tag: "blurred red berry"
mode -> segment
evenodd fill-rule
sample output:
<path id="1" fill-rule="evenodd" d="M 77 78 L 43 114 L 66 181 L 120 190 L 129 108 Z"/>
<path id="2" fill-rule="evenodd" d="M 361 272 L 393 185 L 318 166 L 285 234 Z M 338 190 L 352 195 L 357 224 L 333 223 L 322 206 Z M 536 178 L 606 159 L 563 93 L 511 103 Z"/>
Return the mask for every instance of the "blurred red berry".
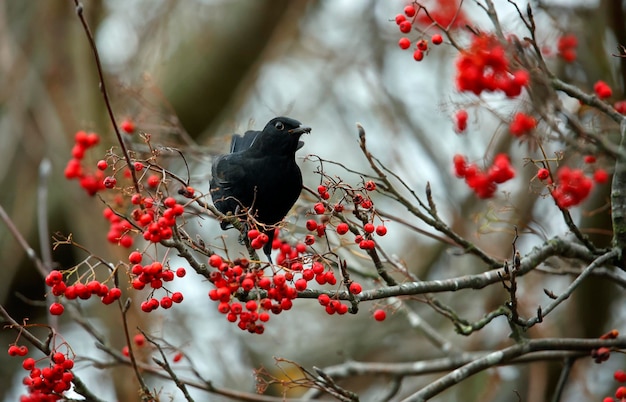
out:
<path id="1" fill-rule="evenodd" d="M 544 180 L 548 178 L 549 178 L 550 174 L 548 170 L 549 169 L 542 168 L 538 170 L 537 176 L 540 180 Z"/>
<path id="2" fill-rule="evenodd" d="M 376 309 L 378 310 L 374 311 L 373 316 L 376 321 L 384 321 L 386 317 L 386 313 L 385 311 L 381 309 Z"/>
<path id="3" fill-rule="evenodd" d="M 597 169 L 594 173 L 594 181 L 599 184 L 603 184 L 607 182 L 609 178 L 609 174 L 603 169 Z"/>
<path id="4" fill-rule="evenodd" d="M 411 17 L 415 16 L 416 12 L 415 7 L 412 5 L 406 5 L 404 9 L 404 13 L 407 17 Z"/>
<path id="5" fill-rule="evenodd" d="M 120 127 L 122 130 L 123 131 L 128 134 L 132 134 L 135 130 L 135 126 L 133 122 L 131 120 L 127 119 L 121 122 Z"/>
<path id="6" fill-rule="evenodd" d="M 605 82 L 601 80 L 598 80 L 594 85 L 594 91 L 596 94 L 600 99 L 604 99 L 608 98 L 612 96 L 612 90 L 609 85 Z"/>

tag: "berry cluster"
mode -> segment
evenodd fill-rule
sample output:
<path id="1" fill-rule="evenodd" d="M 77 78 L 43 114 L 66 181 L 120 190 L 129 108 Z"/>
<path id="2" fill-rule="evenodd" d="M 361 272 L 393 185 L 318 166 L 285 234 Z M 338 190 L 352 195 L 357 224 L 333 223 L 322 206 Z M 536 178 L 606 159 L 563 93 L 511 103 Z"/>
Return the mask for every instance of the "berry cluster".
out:
<path id="1" fill-rule="evenodd" d="M 59 270 L 54 270 L 49 273 L 45 279 L 46 285 L 50 287 L 53 295 L 58 297 L 62 296 L 69 300 L 77 299 L 78 298 L 84 300 L 91 298 L 93 296 L 100 297 L 102 303 L 106 305 L 110 304 L 117 300 L 121 297 L 121 290 L 116 287 L 109 288 L 107 285 L 96 280 L 93 280 L 85 284 L 80 282 L 69 285 L 63 280 L 63 275 Z M 64 307 L 59 301 L 51 304 L 49 310 L 52 315 L 61 315 L 64 311 Z"/>
<path id="2" fill-rule="evenodd" d="M 602 402 L 626 402 L 626 386 L 619 386 L 615 392 L 615 399 L 612 397 L 605 397 Z M 616 370 L 613 376 L 616 381 L 620 383 L 626 383 L 626 373 L 622 370 Z"/>
<path id="3" fill-rule="evenodd" d="M 479 96 L 483 91 L 488 92 L 501 91 L 511 98 L 520 95 L 523 88 L 529 84 L 530 74 L 525 70 L 510 71 L 509 63 L 504 46 L 492 35 L 480 35 L 475 37 L 470 47 L 460 53 L 456 63 L 457 73 L 456 84 L 459 91 L 472 92 Z"/>
<path id="4" fill-rule="evenodd" d="M 277 231 L 272 247 L 279 252 L 276 258 L 277 265 L 290 269 L 294 263 L 297 270 L 300 266 L 302 258 L 305 254 L 307 249 L 307 244 L 312 245 L 315 239 L 311 240 L 312 236 L 308 234 L 305 238 L 305 243 L 298 242 L 294 245 L 289 244 L 288 242 L 280 239 Z M 318 232 L 319 236 L 323 236 L 324 231 Z M 318 228 L 324 226 L 319 224 Z"/>
<path id="5" fill-rule="evenodd" d="M 87 133 L 84 131 L 78 131 L 75 135 L 75 144 L 72 149 L 72 157 L 67 164 L 64 173 L 65 177 L 69 180 L 75 179 L 79 181 L 81 187 L 91 196 L 95 195 L 97 192 L 105 189 L 104 180 L 104 175 L 100 169 L 90 173 L 83 164 L 84 157 L 87 150 L 95 146 L 99 143 L 100 139 L 99 135 L 95 133 Z"/>
<path id="6" fill-rule="evenodd" d="M 250 269 L 250 263 L 244 259 L 238 259 L 230 263 L 225 261 L 218 255 L 214 254 L 209 259 L 209 265 L 217 269 L 210 274 L 210 281 L 217 287 L 209 292 L 209 299 L 218 302 L 218 311 L 226 316 L 229 322 L 236 322 L 240 329 L 259 334 L 264 332 L 264 323 L 270 319 L 269 311 L 276 314 L 292 308 L 292 301 L 297 295 L 297 289 L 288 285 L 288 276 L 281 274 L 275 274 L 272 279 L 263 275 L 263 271 Z M 243 306 L 235 297 L 238 292 L 247 293 L 254 289 L 264 290 L 268 296 L 258 300 L 247 300 Z M 293 281 L 293 271 L 287 271 Z"/>
<path id="7" fill-rule="evenodd" d="M 551 192 L 552 196 L 559 207 L 566 209 L 579 204 L 589 195 L 593 184 L 591 179 L 585 176 L 582 170 L 578 169 L 572 169 L 566 166 L 562 166 L 557 172 L 557 182 L 556 186 Z"/>
<path id="8" fill-rule="evenodd" d="M 537 123 L 535 118 L 526 114 L 522 112 L 517 112 L 514 116 L 509 126 L 509 130 L 511 134 L 517 137 L 520 137 L 528 133 L 536 127 Z"/>
<path id="9" fill-rule="evenodd" d="M 37 367 L 38 361 L 30 357 L 24 359 L 22 363 L 23 369 L 29 371 L 29 375 L 24 378 L 22 382 L 27 387 L 29 394 L 20 396 L 20 402 L 52 402 L 57 401 L 63 398 L 63 393 L 70 389 L 74 376 L 70 370 L 74 367 L 74 361 L 64 354 L 60 352 L 54 352 L 47 358 L 48 364 L 42 368 Z M 28 352 L 28 348 L 23 346 L 10 345 L 8 352 L 9 356 L 25 356 Z"/>
<path id="10" fill-rule="evenodd" d="M 578 45 L 577 37 L 573 34 L 567 34 L 562 36 L 558 39 L 557 46 L 558 55 L 566 62 L 570 63 L 576 60 L 577 56 L 576 49 Z"/>
<path id="11" fill-rule="evenodd" d="M 417 14 L 416 8 L 412 5 L 407 5 L 404 9 L 404 14 L 399 14 L 395 16 L 395 21 L 400 31 L 406 34 L 410 32 Z M 422 61 L 428 50 L 428 40 L 421 38 L 415 42 L 415 48 L 413 52 L 413 57 L 415 61 Z M 404 50 L 409 49 L 412 43 L 410 39 L 406 37 L 402 37 L 398 42 L 399 47 Z M 443 41 L 443 37 L 439 34 L 434 34 L 431 38 L 431 43 L 435 45 L 440 45 Z M 407 17 L 413 19 L 408 21 Z"/>
<path id="12" fill-rule="evenodd" d="M 362 234 L 357 234 L 354 239 L 356 244 L 363 250 L 372 250 L 377 246 L 373 238 L 374 234 L 380 236 L 384 236 L 387 232 L 387 228 L 383 225 L 374 225 L 373 220 L 376 214 L 373 208 L 373 202 L 368 193 L 375 191 L 377 187 L 375 182 L 370 180 L 363 184 L 362 191 L 350 192 L 355 209 L 354 214 L 360 217 L 364 221 Z M 329 221 L 330 217 L 326 214 L 330 210 L 335 213 L 339 213 L 343 212 L 344 208 L 343 204 L 338 203 L 331 207 L 323 202 L 319 202 L 314 205 L 314 212 L 318 215 L 323 215 L 322 220 Z M 326 224 L 318 224 L 317 221 L 310 219 L 306 224 L 307 229 L 311 231 L 316 231 L 318 236 L 323 236 L 326 229 Z M 335 230 L 338 235 L 343 236 L 351 229 L 347 222 L 341 222 L 336 225 Z M 326 185 L 321 185 L 317 188 L 321 198 L 325 200 L 329 199 Z"/>
<path id="13" fill-rule="evenodd" d="M 128 248 L 134 244 L 132 221 L 143 230 L 143 236 L 145 240 L 155 243 L 171 238 L 177 217 L 181 216 L 184 211 L 183 205 L 178 204 L 173 197 L 167 197 L 162 200 L 136 193 L 130 197 L 130 203 L 137 206 L 130 218 L 125 219 L 117 214 L 110 208 L 105 208 L 103 214 L 110 224 L 107 240 L 112 243 Z M 95 171 L 91 174 L 82 163 L 86 150 L 98 144 L 100 140 L 98 134 L 80 131 L 75 134 L 75 144 L 72 152 L 73 158 L 69 161 L 65 170 L 65 176 L 69 179 L 79 179 L 82 187 L 91 195 L 105 189 L 119 189 L 115 173 L 122 168 L 123 179 L 130 179 L 132 175 L 131 171 L 125 163 L 123 158 L 113 155 L 109 155 L 106 160 L 102 159 L 97 162 Z M 163 181 L 161 175 L 145 175 L 145 188 L 156 189 Z M 133 122 L 127 119 L 122 122 L 120 126 L 123 132 L 130 134 L 134 133 L 136 129 Z M 125 207 L 125 197 L 118 191 L 115 196 L 114 202 L 116 206 Z M 131 167 L 136 173 L 144 170 L 146 166 L 145 162 L 133 161 Z M 179 193 L 188 198 L 193 198 L 195 190 L 191 187 L 186 187 Z M 106 177 L 104 172 L 108 169 L 112 169 L 113 173 Z M 143 176 L 139 183 L 142 187 L 144 181 Z M 121 168 L 119 162 L 123 162 Z"/>
<path id="14" fill-rule="evenodd" d="M 133 245 L 134 239 L 131 235 L 132 225 L 129 221 L 119 216 L 110 208 L 106 207 L 103 212 L 104 217 L 109 221 L 110 225 L 107 235 L 107 240 L 113 244 L 118 244 L 123 247 L 129 248 Z"/>
<path id="15" fill-rule="evenodd" d="M 456 154 L 453 159 L 455 173 L 457 177 L 464 178 L 469 187 L 481 198 L 491 198 L 497 189 L 497 185 L 505 182 L 511 179 L 515 176 L 515 172 L 510 163 L 509 157 L 505 154 L 499 154 L 495 156 L 492 166 L 488 168 L 486 172 L 480 169 L 475 163 L 469 164 L 465 156 Z"/>
<path id="16" fill-rule="evenodd" d="M 173 232 L 173 228 L 176 224 L 176 218 L 180 216 L 184 213 L 184 206 L 178 203 L 174 197 L 167 197 L 160 203 L 150 197 L 144 197 L 139 194 L 134 194 L 131 199 L 131 203 L 139 206 L 131 212 L 132 218 L 139 227 L 143 228 L 143 238 L 148 241 L 155 243 L 172 238 Z"/>
<path id="17" fill-rule="evenodd" d="M 129 254 L 129 261 L 132 265 L 131 272 L 133 278 L 131 284 L 134 290 L 141 290 L 148 286 L 152 289 L 152 295 L 155 290 L 162 289 L 166 290 L 166 295 L 159 300 L 153 297 L 146 300 L 141 303 L 141 310 L 148 313 L 160 307 L 168 310 L 175 303 L 181 303 L 184 295 L 180 292 L 171 292 L 164 288 L 164 282 L 169 282 L 173 281 L 175 277 L 183 277 L 187 274 L 185 268 L 181 267 L 174 271 L 169 268 L 165 269 L 162 263 L 157 261 L 144 265 L 141 264 L 143 257 L 140 252 L 135 251 Z"/>
<path id="18" fill-rule="evenodd" d="M 263 233 L 256 229 L 250 229 L 247 233 L 248 238 L 250 241 L 250 246 L 257 250 L 263 248 L 265 244 L 269 241 L 269 236 L 265 233 Z"/>

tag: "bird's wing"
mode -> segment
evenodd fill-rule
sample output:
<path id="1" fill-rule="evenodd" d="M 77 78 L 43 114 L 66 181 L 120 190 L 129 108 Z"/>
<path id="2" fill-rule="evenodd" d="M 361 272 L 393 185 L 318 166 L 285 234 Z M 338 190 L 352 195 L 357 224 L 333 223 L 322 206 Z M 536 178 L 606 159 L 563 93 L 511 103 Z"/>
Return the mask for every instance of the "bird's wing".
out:
<path id="1" fill-rule="evenodd" d="M 230 152 L 233 153 L 244 151 L 250 148 L 257 138 L 262 131 L 255 131 L 251 130 L 246 132 L 243 136 L 238 134 L 234 134 L 232 138 L 231 143 Z"/>
<path id="2" fill-rule="evenodd" d="M 246 173 L 239 154 L 235 153 L 233 154 L 227 154 L 220 156 L 216 159 L 214 161 L 212 165 L 212 172 L 211 187 L 217 189 L 222 192 L 229 188 L 232 183 L 236 183 L 240 181 L 244 178 Z"/>

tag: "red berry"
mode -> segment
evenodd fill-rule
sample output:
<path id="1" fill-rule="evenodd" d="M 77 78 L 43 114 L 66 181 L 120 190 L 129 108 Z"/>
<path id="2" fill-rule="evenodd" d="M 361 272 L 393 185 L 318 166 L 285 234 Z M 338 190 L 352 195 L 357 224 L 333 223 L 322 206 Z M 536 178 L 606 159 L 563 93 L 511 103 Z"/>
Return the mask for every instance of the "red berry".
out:
<path id="1" fill-rule="evenodd" d="M 318 296 L 318 301 L 322 306 L 326 306 L 328 305 L 330 301 L 330 297 L 326 294 L 322 294 Z"/>
<path id="2" fill-rule="evenodd" d="M 626 372 L 625 372 L 622 370 L 616 370 L 614 373 L 614 379 L 619 382 L 624 383 L 622 382 L 626 382 Z"/>
<path id="3" fill-rule="evenodd" d="M 323 185 L 319 185 L 317 189 L 317 190 L 320 195 L 326 193 L 327 193 L 327 187 Z"/>
<path id="4" fill-rule="evenodd" d="M 61 315 L 64 311 L 64 306 L 61 304 L 57 302 L 53 303 L 52 303 L 49 309 L 50 313 L 53 315 Z"/>
<path id="5" fill-rule="evenodd" d="M 133 342 L 138 346 L 140 347 L 144 345 L 145 345 L 146 340 L 144 335 L 142 334 L 136 334 L 133 338 Z"/>
<path id="6" fill-rule="evenodd" d="M 294 285 L 297 291 L 304 291 L 307 287 L 307 283 L 306 279 L 302 278 L 301 278 L 297 280 Z"/>
<path id="7" fill-rule="evenodd" d="M 411 5 L 407 5 L 404 9 L 404 12 L 407 17 L 411 17 L 415 16 L 416 12 L 415 7 Z"/>
<path id="8" fill-rule="evenodd" d="M 112 176 L 108 176 L 104 179 L 103 183 L 105 188 L 109 189 L 114 188 L 117 182 L 116 178 Z"/>
<path id="9" fill-rule="evenodd" d="M 28 347 L 27 347 L 23 345 L 18 347 L 18 355 L 21 356 L 25 356 L 28 352 Z"/>
<path id="10" fill-rule="evenodd" d="M 406 21 L 406 17 L 405 16 L 401 14 L 397 14 L 395 18 L 395 21 L 397 25 L 400 25 L 401 23 Z"/>
<path id="11" fill-rule="evenodd" d="M 440 45 L 443 41 L 443 37 L 439 34 L 433 34 L 431 38 L 431 42 L 435 45 Z"/>
<path id="12" fill-rule="evenodd" d="M 259 230 L 255 229 L 250 229 L 247 234 L 248 238 L 252 240 L 255 239 L 261 234 Z"/>
<path id="13" fill-rule="evenodd" d="M 320 274 L 323 272 L 324 272 L 324 266 L 322 263 L 318 262 L 314 262 L 312 265 L 311 269 L 315 275 Z"/>
<path id="14" fill-rule="evenodd" d="M 585 155 L 584 158 L 584 163 L 589 164 L 595 163 L 596 161 L 596 157 L 592 155 Z"/>
<path id="15" fill-rule="evenodd" d="M 360 294 L 362 291 L 362 287 L 359 283 L 355 282 L 352 282 L 349 287 L 349 289 L 350 293 L 355 294 Z"/>
<path id="16" fill-rule="evenodd" d="M 135 252 L 131 252 L 129 256 L 129 262 L 132 264 L 138 264 L 142 261 L 142 257 L 143 258 L 141 253 L 137 251 L 133 251 Z"/>
<path id="17" fill-rule="evenodd" d="M 148 177 L 147 182 L 148 186 L 152 188 L 156 188 L 159 184 L 161 180 L 161 178 L 157 175 L 152 175 Z"/>
<path id="18" fill-rule="evenodd" d="M 605 82 L 601 80 L 598 80 L 594 85 L 594 91 L 596 94 L 600 99 L 604 99 L 608 98 L 612 96 L 612 90 L 609 85 Z"/>
<path id="19" fill-rule="evenodd" d="M 538 170 L 537 176 L 540 180 L 544 180 L 548 178 L 549 178 L 550 174 L 548 170 L 549 169 L 542 168 Z"/>
<path id="20" fill-rule="evenodd" d="M 316 214 L 320 215 L 324 213 L 325 211 L 325 207 L 323 203 L 316 203 L 314 206 L 314 210 Z"/>
<path id="21" fill-rule="evenodd" d="M 387 229 L 384 225 L 380 225 L 376 227 L 376 234 L 380 236 L 382 236 L 386 235 L 387 231 Z"/>
<path id="22" fill-rule="evenodd" d="M 46 285 L 50 286 L 51 287 L 62 282 L 63 278 L 63 276 L 61 272 L 57 270 L 52 270 L 47 276 L 45 280 Z"/>
<path id="23" fill-rule="evenodd" d="M 373 233 L 375 230 L 375 226 L 371 223 L 366 223 L 363 228 L 366 233 Z"/>
<path id="24" fill-rule="evenodd" d="M 8 355 L 14 357 L 19 355 L 19 347 L 15 345 L 11 345 L 8 349 Z"/>
<path id="25" fill-rule="evenodd" d="M 368 191 L 375 191 L 377 186 L 375 182 L 370 180 L 365 183 L 365 189 Z"/>
<path id="26" fill-rule="evenodd" d="M 415 61 L 419 61 L 423 60 L 424 54 L 420 49 L 416 49 L 413 54 L 413 57 Z"/>
<path id="27" fill-rule="evenodd" d="M 174 292 L 171 296 L 173 302 L 175 303 L 179 303 L 183 301 L 183 294 L 180 292 Z"/>
<path id="28" fill-rule="evenodd" d="M 218 255 L 216 254 L 214 254 L 210 256 L 209 261 L 209 265 L 215 268 L 217 268 L 221 266 L 223 262 L 222 258 Z"/>
<path id="29" fill-rule="evenodd" d="M 179 277 L 184 277 L 186 275 L 186 271 L 185 268 L 181 267 L 176 270 L 176 276 Z"/>
<path id="30" fill-rule="evenodd" d="M 336 228 L 336 230 L 337 234 L 342 235 L 346 234 L 349 230 L 349 226 L 347 223 L 341 222 L 343 223 L 338 224 Z"/>
<path id="31" fill-rule="evenodd" d="M 160 306 L 165 309 L 166 309 L 170 308 L 173 304 L 173 300 L 169 297 L 168 296 L 164 296 L 160 301 Z"/>
<path id="32" fill-rule="evenodd" d="M 107 169 L 108 165 L 106 161 L 107 160 L 99 160 L 97 163 L 97 167 L 98 169 L 103 171 Z"/>
<path id="33" fill-rule="evenodd" d="M 251 300 L 247 301 L 245 306 L 248 311 L 256 311 L 258 307 L 258 306 L 255 300 Z"/>
<path id="34" fill-rule="evenodd" d="M 111 299 L 116 300 L 120 298 L 122 293 L 120 289 L 116 287 L 109 289 L 108 295 Z"/>
<path id="35" fill-rule="evenodd" d="M 316 230 L 318 226 L 317 222 L 315 220 L 311 219 L 309 220 L 307 220 L 306 225 L 307 230 L 312 231 Z"/>
<path id="36" fill-rule="evenodd" d="M 412 25 L 410 21 L 405 21 L 407 20 L 403 21 L 399 24 L 399 28 L 402 33 L 408 33 L 411 31 Z"/>
<path id="37" fill-rule="evenodd" d="M 456 123 L 455 132 L 460 133 L 465 131 L 467 127 L 468 115 L 467 111 L 463 109 L 456 111 L 455 118 Z"/>
<path id="38" fill-rule="evenodd" d="M 248 277 L 241 282 L 241 288 L 245 291 L 249 291 L 253 289 L 254 287 L 254 281 Z"/>
<path id="39" fill-rule="evenodd" d="M 324 273 L 325 281 L 325 282 L 331 285 L 335 285 L 337 281 L 335 276 L 334 275 L 333 271 L 327 271 Z"/>
<path id="40" fill-rule="evenodd" d="M 29 371 L 33 369 L 34 368 L 36 363 L 34 359 L 32 358 L 27 358 L 23 361 L 22 366 L 24 369 Z"/>
<path id="41" fill-rule="evenodd" d="M 521 112 L 517 112 L 514 116 L 509 126 L 509 129 L 512 135 L 519 137 L 531 131 L 536 127 L 537 123 L 536 119 L 533 117 Z"/>
<path id="42" fill-rule="evenodd" d="M 613 106 L 619 114 L 626 114 L 626 101 L 624 100 L 620 100 L 622 101 L 615 102 Z"/>
<path id="43" fill-rule="evenodd" d="M 411 46 L 411 42 L 408 38 L 404 37 L 402 37 L 398 42 L 399 47 L 404 50 L 409 48 Z"/>
<path id="44" fill-rule="evenodd" d="M 426 51 L 428 48 L 428 42 L 424 39 L 420 39 L 416 44 L 417 49 L 421 50 L 422 51 Z"/>
<path id="45" fill-rule="evenodd" d="M 311 246 L 315 243 L 315 238 L 313 235 L 309 234 L 308 233 L 305 237 L 304 245 Z M 322 230 L 321 235 L 325 234 L 324 233 Z M 320 234 L 317 235 L 320 236 Z"/>
<path id="46" fill-rule="evenodd" d="M 381 321 L 385 320 L 386 316 L 386 312 L 384 310 L 380 309 L 374 311 L 373 316 L 376 321 Z"/>
<path id="47" fill-rule="evenodd" d="M 132 134 L 135 130 L 135 126 L 133 122 L 131 120 L 127 119 L 121 122 L 120 127 L 122 130 L 123 131 L 128 134 Z"/>
<path id="48" fill-rule="evenodd" d="M 65 360 L 66 359 L 64 354 L 59 352 L 55 352 L 52 357 L 52 361 L 57 364 L 63 364 L 63 363 Z"/>
<path id="49" fill-rule="evenodd" d="M 181 352 L 177 352 L 179 353 L 175 354 L 172 360 L 174 361 L 172 362 L 178 362 L 183 358 L 183 354 Z"/>
<path id="50" fill-rule="evenodd" d="M 597 169 L 594 173 L 594 181 L 599 184 L 603 184 L 607 182 L 609 178 L 609 174 L 603 169 Z"/>

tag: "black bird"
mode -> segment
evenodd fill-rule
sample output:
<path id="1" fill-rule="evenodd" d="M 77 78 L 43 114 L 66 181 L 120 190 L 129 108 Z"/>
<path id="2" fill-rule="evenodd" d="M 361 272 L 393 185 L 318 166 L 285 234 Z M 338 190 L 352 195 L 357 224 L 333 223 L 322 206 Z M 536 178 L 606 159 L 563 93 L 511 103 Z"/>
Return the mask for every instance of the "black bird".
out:
<path id="1" fill-rule="evenodd" d="M 269 240 L 263 247 L 264 252 L 271 262 L 271 249 L 274 233 L 273 226 L 282 220 L 297 200 L 302 188 L 302 179 L 301 172 L 295 161 L 295 152 L 304 145 L 299 136 L 312 130 L 308 127 L 304 127 L 299 121 L 285 117 L 276 117 L 268 122 L 263 131 L 247 131 L 244 135 L 234 134 L 231 142 L 230 153 L 217 157 L 212 164 L 212 177 L 210 183 L 211 197 L 216 208 L 224 214 L 230 213 L 237 215 L 247 209 L 259 223 L 267 226 L 260 230 L 268 236 Z M 224 231 L 229 228 L 228 222 L 221 222 L 221 227 Z"/>

